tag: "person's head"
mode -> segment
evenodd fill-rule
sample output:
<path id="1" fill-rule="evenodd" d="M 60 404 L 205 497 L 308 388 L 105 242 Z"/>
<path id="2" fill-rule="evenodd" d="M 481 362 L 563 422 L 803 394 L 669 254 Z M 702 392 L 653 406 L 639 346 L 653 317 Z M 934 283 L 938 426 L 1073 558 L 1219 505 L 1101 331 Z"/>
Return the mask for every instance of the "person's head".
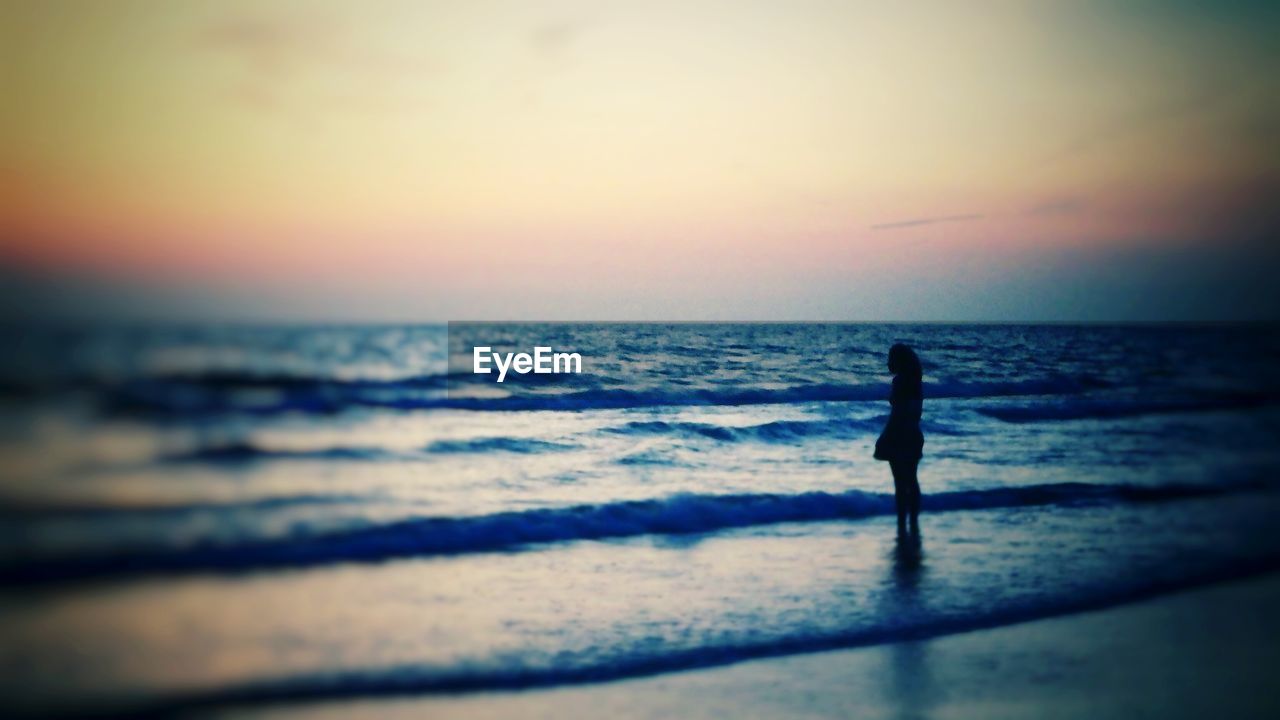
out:
<path id="1" fill-rule="evenodd" d="M 922 377 L 922 368 L 918 357 L 910 347 L 902 343 L 896 343 L 890 349 L 888 357 L 888 369 L 892 374 L 918 378 Z"/>

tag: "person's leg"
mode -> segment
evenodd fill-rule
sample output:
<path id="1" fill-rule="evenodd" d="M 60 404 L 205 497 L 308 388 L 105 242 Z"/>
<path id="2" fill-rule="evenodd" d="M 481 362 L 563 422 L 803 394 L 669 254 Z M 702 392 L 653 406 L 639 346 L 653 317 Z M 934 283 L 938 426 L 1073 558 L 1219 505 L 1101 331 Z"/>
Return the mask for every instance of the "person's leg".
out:
<path id="1" fill-rule="evenodd" d="M 908 464 L 897 461 L 890 461 L 890 467 L 894 481 L 895 493 L 895 501 L 898 526 L 901 528 L 905 526 L 910 503 L 909 485 L 907 481 L 908 471 Z"/>
<path id="2" fill-rule="evenodd" d="M 907 475 L 907 484 L 910 498 L 909 505 L 910 521 L 913 526 L 918 526 L 918 519 L 921 503 L 921 493 L 918 481 L 918 460 L 910 463 Z"/>

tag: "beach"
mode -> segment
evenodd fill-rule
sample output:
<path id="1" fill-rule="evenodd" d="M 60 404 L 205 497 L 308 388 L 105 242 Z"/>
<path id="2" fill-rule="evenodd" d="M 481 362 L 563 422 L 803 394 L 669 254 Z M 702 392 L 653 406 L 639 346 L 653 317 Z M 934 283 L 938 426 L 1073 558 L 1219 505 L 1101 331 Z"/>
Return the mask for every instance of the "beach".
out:
<path id="1" fill-rule="evenodd" d="M 0 2 L 7 66 L 0 158 L 0 718 L 507 718 L 1280 719 L 1280 302 L 1280 2 L 799 2 L 530 0 L 317 2 L 298 0 L 43 2 Z"/>
<path id="2" fill-rule="evenodd" d="M 268 720 L 298 717 L 437 718 L 772 718 L 1130 718 L 1275 718 L 1280 711 L 1280 695 L 1274 691 L 1274 668 L 1280 666 L 1280 616 L 1280 574 L 1192 590 L 1108 609 L 911 642 L 744 662 L 736 665 L 583 687 L 445 697 L 311 704 L 247 712 L 243 707 L 226 714 Z"/>
<path id="3" fill-rule="evenodd" d="M 0 538 L 0 703 L 10 715 L 133 715 L 400 707 L 466 715 L 611 714 L 651 716 L 910 714 L 990 716 L 980 702 L 1040 716 L 1039 704 L 1087 715 L 1076 696 L 1121 709 L 1158 687 L 1260 703 L 1260 692 L 1183 682 L 1176 673 L 1204 657 L 1248 658 L 1272 626 L 1182 650 L 1182 626 L 1122 614 L 1113 629 L 1075 628 L 1080 614 L 1280 570 L 1279 486 L 1280 387 L 1270 372 L 1280 339 L 1253 326 L 1189 327 L 1014 325 L 521 323 L 473 326 L 177 327 L 26 335 L 12 384 L 38 389 L 3 411 L 24 440 L 0 449 L 10 458 Z M 925 359 L 921 532 L 897 534 L 891 473 L 871 452 L 889 411 L 885 349 L 905 340 Z M 452 367 L 461 347 L 535 348 L 543 345 L 582 352 L 583 373 L 480 376 Z M 1105 682 L 1115 639 L 1137 655 L 1175 658 L 1149 666 L 1153 675 Z M 1055 632 L 1025 622 L 1072 616 Z"/>

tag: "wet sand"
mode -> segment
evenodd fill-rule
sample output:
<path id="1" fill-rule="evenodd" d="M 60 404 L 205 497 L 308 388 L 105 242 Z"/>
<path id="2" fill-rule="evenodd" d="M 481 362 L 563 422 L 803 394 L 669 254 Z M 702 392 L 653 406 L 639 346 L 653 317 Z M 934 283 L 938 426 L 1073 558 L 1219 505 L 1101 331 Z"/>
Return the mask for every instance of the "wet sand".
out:
<path id="1" fill-rule="evenodd" d="M 745 662 L 731 666 L 588 686 L 449 697 L 384 699 L 253 709 L 254 717 L 504 718 L 603 717 L 614 718 L 797 718 L 840 717 L 881 718 L 1127 718 L 1280 718 L 1280 696 L 1273 683 L 1280 664 L 1280 576 L 1272 576 L 1180 593 L 1116 608 L 913 642 Z"/>

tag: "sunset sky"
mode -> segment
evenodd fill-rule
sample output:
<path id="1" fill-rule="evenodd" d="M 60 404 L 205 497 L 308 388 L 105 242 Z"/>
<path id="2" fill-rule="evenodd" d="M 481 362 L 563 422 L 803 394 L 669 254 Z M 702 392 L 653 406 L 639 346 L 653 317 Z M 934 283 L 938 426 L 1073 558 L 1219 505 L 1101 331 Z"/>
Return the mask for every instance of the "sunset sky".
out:
<path id="1" fill-rule="evenodd" d="M 64 302 L 238 319 L 387 320 L 502 319 L 1160 320 L 1277 317 L 1280 212 L 1280 14 L 1266 3 L 1112 2 L 529 2 L 5 2 L 0 13 L 4 113 L 0 115 L 0 266 L 16 285 L 58 289 Z"/>

